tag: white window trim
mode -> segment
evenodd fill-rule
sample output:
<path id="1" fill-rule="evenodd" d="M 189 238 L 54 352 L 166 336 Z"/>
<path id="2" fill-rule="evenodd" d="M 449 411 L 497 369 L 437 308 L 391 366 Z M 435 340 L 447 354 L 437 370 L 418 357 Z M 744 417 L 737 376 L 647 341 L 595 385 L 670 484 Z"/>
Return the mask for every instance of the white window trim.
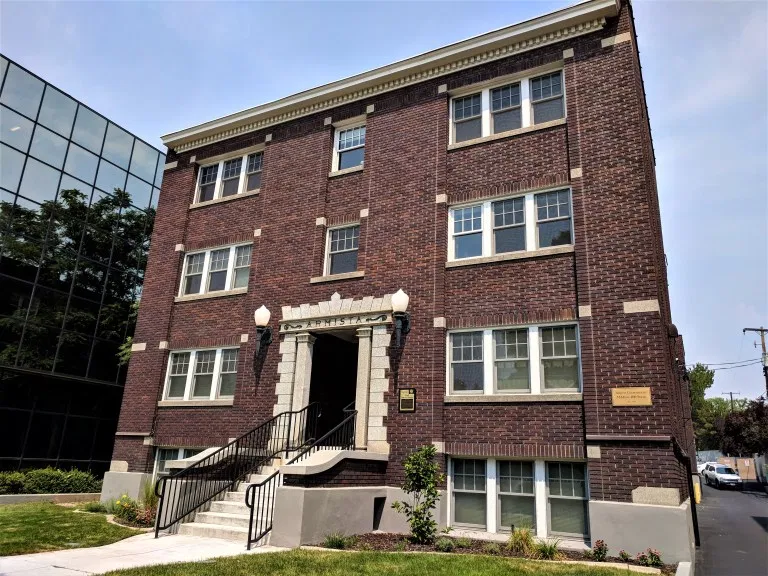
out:
<path id="1" fill-rule="evenodd" d="M 153 479 L 157 479 L 159 471 L 160 450 L 177 450 L 177 457 L 172 460 L 179 460 L 184 459 L 184 455 L 185 451 L 190 449 L 194 450 L 198 448 L 186 447 L 162 446 L 156 447 L 153 470 Z M 202 451 L 202 449 L 199 449 L 198 453 Z"/>
<path id="2" fill-rule="evenodd" d="M 571 186 L 558 186 L 529 192 L 476 201 L 449 205 L 448 218 L 448 262 L 455 262 L 469 261 L 475 258 L 482 258 L 499 255 L 531 253 L 560 246 L 540 248 L 538 238 L 538 224 L 535 199 L 537 195 L 544 194 L 550 192 L 567 190 L 569 194 L 569 201 L 571 237 L 571 243 L 563 246 L 573 246 L 575 242 L 575 234 L 573 218 L 573 195 Z M 524 250 L 512 252 L 495 253 L 494 232 L 493 203 L 521 197 L 524 197 L 524 222 L 526 245 Z M 461 258 L 455 258 L 455 238 L 466 233 L 454 234 L 454 210 L 465 208 L 478 205 L 482 207 L 481 214 L 482 254 L 474 256 Z"/>
<path id="3" fill-rule="evenodd" d="M 334 130 L 334 139 L 332 159 L 331 174 L 348 170 L 362 169 L 364 166 L 364 161 L 360 165 L 342 170 L 339 169 L 340 152 L 339 148 L 340 134 L 345 131 L 366 126 L 366 144 L 367 142 L 367 136 L 366 117 L 357 117 L 333 124 Z M 344 151 L 353 150 L 359 148 L 365 148 L 365 143 L 355 147 L 345 149 Z"/>
<path id="4" fill-rule="evenodd" d="M 221 397 L 219 394 L 221 372 L 221 359 L 223 350 L 240 349 L 237 345 L 217 348 L 184 349 L 172 350 L 168 356 L 163 395 L 163 400 L 176 401 L 191 401 L 208 400 L 227 399 L 234 398 L 234 395 Z M 216 351 L 214 365 L 213 378 L 211 386 L 211 390 L 208 397 L 196 397 L 192 396 L 194 375 L 197 353 L 214 350 Z M 170 379 L 173 354 L 190 353 L 189 364 L 186 376 L 185 388 L 183 397 L 169 397 Z M 240 361 L 239 351 L 238 353 L 238 365 Z"/>
<path id="5" fill-rule="evenodd" d="M 235 257 L 237 248 L 243 246 L 253 246 L 253 242 L 246 242 L 235 244 L 215 247 L 202 250 L 192 251 L 185 253 L 182 265 L 181 279 L 177 293 L 179 298 L 201 295 L 218 295 L 243 289 L 233 287 L 234 279 Z M 208 288 L 211 254 L 215 251 L 224 249 L 229 249 L 229 253 L 225 289 L 211 292 Z M 184 294 L 185 281 L 187 274 L 187 267 L 188 257 L 198 254 L 205 254 L 199 293 Z M 251 254 L 251 262 L 253 259 L 253 254 Z"/>
<path id="6" fill-rule="evenodd" d="M 532 79 L 557 72 L 561 74 L 563 106 L 564 113 L 563 119 L 567 118 L 566 92 L 565 87 L 564 68 L 560 64 L 557 68 L 545 67 L 532 71 L 528 71 L 523 75 L 515 75 L 503 78 L 495 79 L 492 84 L 482 84 L 477 86 L 463 88 L 452 93 L 449 104 L 449 146 L 457 143 L 455 137 L 454 100 L 481 93 L 481 135 L 475 139 L 465 140 L 460 143 L 463 144 L 491 136 L 501 135 L 536 126 L 533 122 L 533 103 L 531 97 L 530 83 Z M 515 83 L 520 83 L 521 115 L 521 124 L 520 128 L 498 133 L 492 133 L 492 117 L 490 93 L 494 89 Z"/>
<path id="7" fill-rule="evenodd" d="M 332 231 L 348 228 L 352 228 L 356 226 L 360 229 L 360 222 L 355 223 L 348 223 L 327 228 L 326 233 L 325 255 L 323 269 L 323 276 L 339 276 L 345 274 L 353 274 L 359 270 L 359 249 L 360 239 L 358 235 L 358 247 L 355 249 L 358 253 L 358 265 L 356 271 L 335 274 L 331 274 L 330 270 L 331 264 L 331 254 L 330 250 L 331 244 L 331 235 Z M 336 254 L 343 252 L 350 252 L 354 250 L 345 250 L 343 251 L 333 253 Z"/>
<path id="8" fill-rule="evenodd" d="M 201 163 L 198 172 L 195 189 L 193 205 L 200 204 L 205 204 L 226 198 L 230 198 L 238 196 L 245 193 L 248 158 L 251 154 L 263 153 L 263 148 L 259 149 L 249 149 L 246 153 L 232 155 L 219 159 L 214 162 L 209 162 Z M 223 176 L 224 164 L 228 161 L 232 160 L 241 158 L 241 166 L 238 185 L 238 190 L 236 194 L 225 197 L 222 196 L 223 188 Z M 201 180 L 203 168 L 218 165 L 217 177 L 215 185 L 213 198 L 209 200 L 200 200 L 201 186 Z M 249 194 L 256 194 L 261 188 L 248 191 Z M 262 173 L 263 171 L 263 158 L 262 160 Z"/>
<path id="9" fill-rule="evenodd" d="M 551 462 L 572 462 L 584 465 L 585 473 L 585 497 L 580 499 L 588 502 L 590 497 L 589 474 L 589 467 L 588 462 L 581 460 L 538 459 L 532 460 L 528 458 L 486 458 L 474 456 L 467 456 L 457 457 L 447 456 L 447 520 L 448 526 L 460 529 L 476 530 L 478 528 L 454 523 L 454 497 L 453 460 L 457 459 L 478 460 L 486 460 L 486 521 L 485 532 L 493 534 L 499 532 L 498 522 L 500 517 L 500 494 L 498 490 L 497 463 L 504 461 L 517 461 L 532 462 L 534 470 L 534 510 L 536 527 L 535 534 L 537 538 L 544 539 L 554 536 L 565 538 L 573 538 L 581 540 L 585 535 L 553 533 L 549 528 L 551 523 L 549 501 L 549 492 L 546 475 L 547 464 Z M 586 518 L 587 538 L 590 532 L 589 518 L 588 513 Z"/>
<path id="10" fill-rule="evenodd" d="M 580 340 L 580 333 L 578 323 L 571 321 L 566 322 L 544 323 L 533 325 L 501 326 L 469 328 L 450 330 L 446 332 L 446 357 L 445 396 L 467 396 L 540 395 L 569 393 L 578 394 L 582 393 L 583 386 L 582 375 L 582 360 Z M 573 326 L 576 330 L 577 364 L 577 376 L 579 385 L 577 389 L 563 388 L 545 389 L 541 367 L 541 363 L 543 358 L 539 333 L 539 329 L 559 326 Z M 493 341 L 493 332 L 499 330 L 519 330 L 527 328 L 528 336 L 529 391 L 508 391 L 496 390 L 495 373 L 495 347 Z M 452 356 L 451 335 L 469 332 L 483 332 L 483 391 L 452 391 Z"/>

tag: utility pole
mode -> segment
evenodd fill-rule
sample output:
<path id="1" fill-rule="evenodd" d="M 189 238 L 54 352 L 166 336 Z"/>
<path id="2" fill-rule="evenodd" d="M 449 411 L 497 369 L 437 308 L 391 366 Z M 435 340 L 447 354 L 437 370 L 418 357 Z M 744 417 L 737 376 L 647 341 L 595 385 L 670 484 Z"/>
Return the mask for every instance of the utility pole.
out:
<path id="1" fill-rule="evenodd" d="M 735 395 L 740 395 L 740 393 L 736 392 L 724 392 L 726 393 L 722 393 L 722 395 L 730 395 L 731 408 L 731 412 L 735 411 L 734 410 L 734 401 L 733 397 L 735 393 Z"/>
<path id="2" fill-rule="evenodd" d="M 766 334 L 768 330 L 761 326 L 760 328 L 743 328 L 743 333 L 744 335 L 747 331 L 759 333 L 761 338 L 762 352 L 762 360 L 763 372 L 766 383 L 766 398 L 768 401 L 768 353 L 766 349 Z"/>

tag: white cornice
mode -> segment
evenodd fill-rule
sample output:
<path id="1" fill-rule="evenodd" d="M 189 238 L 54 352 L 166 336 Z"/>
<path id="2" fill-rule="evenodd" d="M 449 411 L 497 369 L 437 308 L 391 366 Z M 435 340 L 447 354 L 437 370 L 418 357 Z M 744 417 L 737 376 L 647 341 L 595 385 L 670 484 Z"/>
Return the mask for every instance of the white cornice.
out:
<path id="1" fill-rule="evenodd" d="M 177 152 L 181 152 L 288 121 L 320 111 L 479 65 L 484 63 L 599 30 L 605 25 L 605 18 L 618 14 L 618 0 L 589 0 L 579 4 L 533 19 L 456 43 L 401 61 L 208 122 L 163 136 L 163 143 Z"/>

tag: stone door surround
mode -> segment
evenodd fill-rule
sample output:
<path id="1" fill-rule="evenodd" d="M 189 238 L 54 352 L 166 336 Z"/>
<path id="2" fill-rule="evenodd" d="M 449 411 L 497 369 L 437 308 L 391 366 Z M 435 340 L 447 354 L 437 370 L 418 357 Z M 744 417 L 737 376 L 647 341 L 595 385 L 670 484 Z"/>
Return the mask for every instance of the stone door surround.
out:
<path id="1" fill-rule="evenodd" d="M 390 366 L 387 351 L 391 338 L 388 327 L 392 322 L 391 294 L 379 298 L 368 296 L 358 300 L 341 298 L 338 293 L 334 293 L 330 300 L 316 304 L 303 304 L 297 307 L 283 306 L 279 332 L 282 336 L 279 350 L 281 357 L 278 367 L 278 381 L 276 385 L 276 401 L 273 411 L 275 415 L 287 410 L 299 410 L 307 406 L 309 400 L 313 347 L 315 339 L 310 332 L 355 328 L 359 340 L 355 407 L 357 411 L 355 447 L 379 453 L 389 453 L 389 448 L 384 421 L 388 408 L 383 396 L 389 387 L 389 379 L 386 373 Z"/>

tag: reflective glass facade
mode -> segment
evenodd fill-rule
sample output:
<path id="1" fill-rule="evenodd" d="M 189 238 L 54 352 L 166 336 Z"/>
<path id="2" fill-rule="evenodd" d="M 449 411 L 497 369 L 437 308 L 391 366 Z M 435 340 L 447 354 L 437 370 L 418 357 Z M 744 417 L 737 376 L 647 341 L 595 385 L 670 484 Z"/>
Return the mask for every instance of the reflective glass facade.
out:
<path id="1" fill-rule="evenodd" d="M 126 371 L 118 355 L 121 346 L 132 336 L 165 159 L 164 154 L 8 59 L 0 56 L 0 295 L 0 453 L 0 470 L 54 465 L 103 471 L 108 468 Z"/>

